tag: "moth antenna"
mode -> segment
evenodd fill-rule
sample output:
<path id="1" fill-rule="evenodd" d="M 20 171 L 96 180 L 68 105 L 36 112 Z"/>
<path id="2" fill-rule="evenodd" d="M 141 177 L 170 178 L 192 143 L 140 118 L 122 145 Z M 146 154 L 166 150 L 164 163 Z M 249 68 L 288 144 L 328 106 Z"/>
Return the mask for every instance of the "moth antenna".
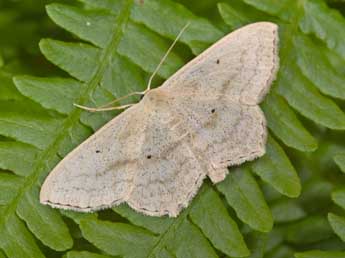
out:
<path id="1" fill-rule="evenodd" d="M 177 42 L 181 37 L 184 32 L 190 24 L 190 22 L 188 22 L 180 31 L 179 33 L 159 63 L 152 74 L 149 79 L 147 89 L 141 92 L 133 92 L 124 96 L 123 96 L 103 105 L 98 108 L 94 108 L 81 105 L 74 103 L 72 104 L 75 106 L 81 109 L 86 110 L 92 112 L 107 111 L 124 109 L 133 105 L 135 104 L 128 104 L 120 106 L 114 107 L 109 107 L 109 105 L 111 105 L 122 100 L 135 95 L 145 95 L 151 88 L 151 84 L 154 77 L 157 73 L 166 59 L 169 54 L 170 53 Z"/>
<path id="2" fill-rule="evenodd" d="M 152 74 L 149 79 L 147 89 L 146 88 L 145 93 L 151 89 L 151 84 L 154 77 L 157 73 L 166 59 L 169 54 L 172 50 L 173 48 L 184 32 L 190 24 L 190 22 L 188 22 L 181 30 L 177 36 L 174 41 L 169 48 Z"/>
<path id="3" fill-rule="evenodd" d="M 81 109 L 86 110 L 92 112 L 108 111 L 117 110 L 125 109 L 134 105 L 135 105 L 135 103 L 129 104 L 113 107 L 94 108 L 80 105 L 75 103 L 73 103 L 73 105 Z"/>
<path id="4" fill-rule="evenodd" d="M 109 106 L 117 102 L 119 102 L 119 101 L 135 95 L 141 95 L 145 94 L 145 91 L 141 91 L 143 92 L 133 92 L 121 97 L 117 98 L 114 100 L 99 107 L 100 108 L 108 107 Z"/>
<path id="5" fill-rule="evenodd" d="M 75 106 L 82 109 L 93 112 L 102 111 L 113 110 L 118 109 L 122 109 L 135 104 L 121 105 L 123 106 L 113 107 L 109 107 L 111 105 L 119 101 L 127 98 L 134 95 L 140 95 L 145 94 L 145 91 L 141 91 L 143 92 L 133 92 L 131 93 L 116 99 L 97 108 L 95 108 L 84 106 L 74 103 L 72 104 Z M 106 110 L 103 108 L 109 108 L 107 107 L 112 108 L 110 109 L 106 109 Z"/>

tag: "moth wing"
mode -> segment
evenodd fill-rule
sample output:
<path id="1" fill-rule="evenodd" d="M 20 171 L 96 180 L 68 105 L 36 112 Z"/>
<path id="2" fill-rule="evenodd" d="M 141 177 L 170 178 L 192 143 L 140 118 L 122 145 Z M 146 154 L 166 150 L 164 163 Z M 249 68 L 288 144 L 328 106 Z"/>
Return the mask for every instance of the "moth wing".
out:
<path id="1" fill-rule="evenodd" d="M 177 216 L 182 209 L 187 206 L 198 190 L 206 176 L 206 171 L 200 162 L 200 158 L 195 153 L 187 140 L 190 134 L 184 125 L 184 121 L 173 113 L 169 105 L 162 105 L 158 107 L 150 110 L 150 122 L 145 130 L 145 138 L 143 142 L 141 151 L 143 158 L 137 171 L 134 178 L 134 186 L 127 203 L 134 209 L 142 213 L 153 216 L 159 216 L 168 215 L 172 217 Z"/>
<path id="2" fill-rule="evenodd" d="M 140 150 L 140 143 L 143 139 L 143 132 L 147 119 L 145 113 L 141 112 L 142 105 L 138 104 L 122 113 L 108 123 L 65 157 L 51 172 L 45 180 L 42 186 L 40 194 L 40 199 L 41 203 L 60 208 L 71 209 L 79 211 L 91 211 L 109 207 L 121 203 L 127 199 L 133 186 L 133 177 L 137 169 Z"/>
<path id="3" fill-rule="evenodd" d="M 275 78 L 279 66 L 278 47 L 278 25 L 268 22 L 258 22 L 243 27 L 227 35 L 183 67 L 168 80 L 163 86 L 173 92 L 190 92 L 201 97 L 210 97 L 216 95 L 225 95 L 234 100 L 238 100 L 246 104 L 258 104 L 267 93 L 272 82 Z"/>
<path id="4" fill-rule="evenodd" d="M 245 105 L 228 98 L 206 98 L 200 99 L 192 95 L 182 97 L 175 101 L 174 109 L 185 117 L 185 121 L 189 131 L 193 132 L 190 142 L 195 152 L 199 154 L 203 159 L 207 168 L 207 174 L 214 183 L 222 181 L 228 172 L 227 166 L 237 165 L 264 155 L 265 151 L 266 137 L 266 123 L 264 115 L 258 105 Z"/>
<path id="5" fill-rule="evenodd" d="M 170 216 L 177 216 L 181 209 L 186 207 L 201 185 L 206 173 L 185 140 L 186 130 L 180 127 L 176 130 L 170 129 L 181 120 L 175 118 L 168 107 L 140 103 L 134 107 L 124 112 L 107 124 L 63 159 L 46 179 L 42 187 L 40 196 L 41 202 L 59 208 L 71 209 L 79 211 L 92 211 L 117 205 L 126 201 L 133 209 L 148 215 L 161 216 L 166 214 Z"/>
<path id="6" fill-rule="evenodd" d="M 127 203 L 136 210 L 149 215 L 160 216 L 167 214 L 172 217 L 178 215 L 182 208 L 186 207 L 196 193 L 207 174 L 214 183 L 222 181 L 228 172 L 227 166 L 236 165 L 261 156 L 265 153 L 266 133 L 266 122 L 263 114 L 258 105 L 246 105 L 225 97 L 201 98 L 196 95 L 181 95 L 177 98 L 167 95 L 169 104 L 150 111 L 151 117 L 145 132 L 145 138 L 143 142 L 141 152 L 144 157 L 137 172 L 134 177 L 134 186 Z"/>
<path id="7" fill-rule="evenodd" d="M 264 151 L 265 131 L 263 115 L 257 106 L 250 106 L 259 102 L 267 92 L 278 66 L 277 47 L 277 26 L 271 23 L 257 23 L 243 28 L 228 35 L 184 67 L 161 87 L 177 99 L 187 92 L 194 95 L 194 101 L 184 104 L 186 111 L 182 114 L 173 113 L 170 105 L 138 104 L 122 113 L 111 121 L 63 159 L 49 175 L 41 188 L 40 201 L 54 207 L 86 211 L 97 210 L 126 202 L 135 209 L 146 214 L 160 216 L 165 214 L 176 216 L 189 202 L 200 186 L 207 173 L 214 182 L 222 181 L 227 171 L 225 166 L 242 162 L 262 155 Z M 205 109 L 198 109 L 201 100 L 206 97 L 216 96 L 227 96 L 225 103 L 214 99 L 205 100 Z M 209 117 L 209 109 L 212 105 L 216 110 L 216 118 Z M 198 119 L 187 118 L 193 113 Z M 207 163 L 212 163 L 212 169 L 207 167 Z"/>

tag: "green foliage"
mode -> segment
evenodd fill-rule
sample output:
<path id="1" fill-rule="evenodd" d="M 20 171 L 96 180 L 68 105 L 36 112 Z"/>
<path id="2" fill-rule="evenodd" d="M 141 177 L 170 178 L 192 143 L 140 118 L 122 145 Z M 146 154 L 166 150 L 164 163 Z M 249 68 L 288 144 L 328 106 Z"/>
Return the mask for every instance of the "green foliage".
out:
<path id="1" fill-rule="evenodd" d="M 233 207 L 237 215 L 242 221 L 246 223 L 254 229 L 262 232 L 266 232 L 270 231 L 273 225 L 273 219 L 269 209 L 264 199 L 264 197 L 257 183 L 249 171 L 244 169 L 238 169 L 231 172 L 224 181 L 218 184 L 217 187 L 225 196 L 229 205 Z"/>
<path id="2" fill-rule="evenodd" d="M 334 159 L 337 164 L 341 170 L 341 171 L 345 173 L 345 154 L 338 154 L 334 156 Z"/>
<path id="3" fill-rule="evenodd" d="M 54 3 L 47 5 L 45 15 L 43 7 L 47 2 L 23 1 L 0 4 L 0 126 L 0 257 L 32 257 L 103 258 L 115 256 L 128 257 L 214 257 L 289 258 L 322 258 L 345 257 L 345 200 L 344 175 L 345 169 L 344 142 L 345 116 L 344 112 L 345 18 L 321 0 L 235 0 L 229 1 L 143 0 L 107 0 Z M 190 25 L 160 70 L 156 85 L 160 84 L 193 57 L 227 33 L 243 25 L 260 20 L 274 21 L 280 27 L 280 71 L 271 91 L 262 105 L 268 123 L 269 133 L 266 156 L 237 168 L 232 168 L 224 181 L 215 186 L 207 181 L 189 206 L 176 219 L 143 216 L 124 205 L 93 214 L 85 214 L 58 210 L 39 204 L 38 195 L 41 183 L 58 161 L 101 126 L 115 116 L 116 112 L 91 113 L 75 108 L 73 103 L 89 106 L 99 106 L 132 91 L 144 89 L 149 77 L 182 27 L 190 20 Z"/>
<path id="4" fill-rule="evenodd" d="M 332 251 L 328 252 L 322 251 L 308 251 L 303 253 L 298 253 L 294 256 L 297 258 L 340 258 L 344 257 L 345 253 L 345 252 L 340 252 Z"/>

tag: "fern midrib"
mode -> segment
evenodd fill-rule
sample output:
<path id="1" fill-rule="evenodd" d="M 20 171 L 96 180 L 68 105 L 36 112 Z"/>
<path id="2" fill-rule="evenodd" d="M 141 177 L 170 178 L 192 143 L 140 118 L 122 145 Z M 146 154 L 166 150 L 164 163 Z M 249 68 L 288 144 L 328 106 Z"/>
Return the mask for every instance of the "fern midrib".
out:
<path id="1" fill-rule="evenodd" d="M 288 58 L 292 49 L 294 48 L 293 41 L 293 36 L 298 32 L 300 16 L 301 18 L 303 11 L 302 5 L 303 7 L 304 0 L 298 0 L 296 4 L 296 14 L 293 18 L 289 23 L 288 28 L 289 29 L 285 31 L 285 34 L 290 35 L 292 36 L 285 38 L 287 39 L 284 43 L 284 50 L 280 55 L 281 65 L 282 63 L 281 68 L 285 65 Z"/>
<path id="2" fill-rule="evenodd" d="M 146 257 L 147 258 L 149 258 L 160 257 L 155 255 L 159 253 L 160 249 L 161 251 L 165 246 L 166 242 L 171 238 L 171 234 L 175 234 L 173 233 L 177 231 L 176 230 L 183 222 L 186 219 L 194 205 L 198 200 L 202 194 L 203 192 L 208 191 L 210 186 L 204 182 L 198 193 L 194 198 L 193 200 L 183 212 L 179 214 L 177 218 L 172 222 L 164 233 L 159 236 L 159 238 Z"/>
<path id="3" fill-rule="evenodd" d="M 36 183 L 39 177 L 46 167 L 49 162 L 54 159 L 60 146 L 63 142 L 70 129 L 79 122 L 81 111 L 80 109 L 75 108 L 65 120 L 60 133 L 55 138 L 55 139 L 39 157 L 35 166 L 29 176 L 25 178 L 25 182 L 16 196 L 7 206 L 3 211 L 0 221 L 0 227 L 2 232 L 5 223 L 11 214 L 15 212 L 19 203 L 26 191 Z M 110 58 L 117 48 L 123 34 L 123 29 L 126 25 L 129 19 L 130 13 L 134 0 L 126 0 L 120 12 L 116 23 L 113 29 L 113 36 L 106 47 L 101 52 L 100 64 L 96 72 L 90 81 L 86 85 L 84 92 L 79 96 L 78 102 L 82 105 L 86 103 L 91 93 L 96 89 L 102 78 Z"/>

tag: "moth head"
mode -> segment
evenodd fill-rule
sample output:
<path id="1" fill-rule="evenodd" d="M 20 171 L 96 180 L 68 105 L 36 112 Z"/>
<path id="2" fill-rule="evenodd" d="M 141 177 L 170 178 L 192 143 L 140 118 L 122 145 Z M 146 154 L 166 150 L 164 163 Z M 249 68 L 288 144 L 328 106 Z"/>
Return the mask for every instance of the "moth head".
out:
<path id="1" fill-rule="evenodd" d="M 150 90 L 144 95 L 143 100 L 145 102 L 149 102 L 152 104 L 159 104 L 166 103 L 166 99 L 167 95 L 163 90 L 159 89 L 153 89 L 151 90 Z"/>

